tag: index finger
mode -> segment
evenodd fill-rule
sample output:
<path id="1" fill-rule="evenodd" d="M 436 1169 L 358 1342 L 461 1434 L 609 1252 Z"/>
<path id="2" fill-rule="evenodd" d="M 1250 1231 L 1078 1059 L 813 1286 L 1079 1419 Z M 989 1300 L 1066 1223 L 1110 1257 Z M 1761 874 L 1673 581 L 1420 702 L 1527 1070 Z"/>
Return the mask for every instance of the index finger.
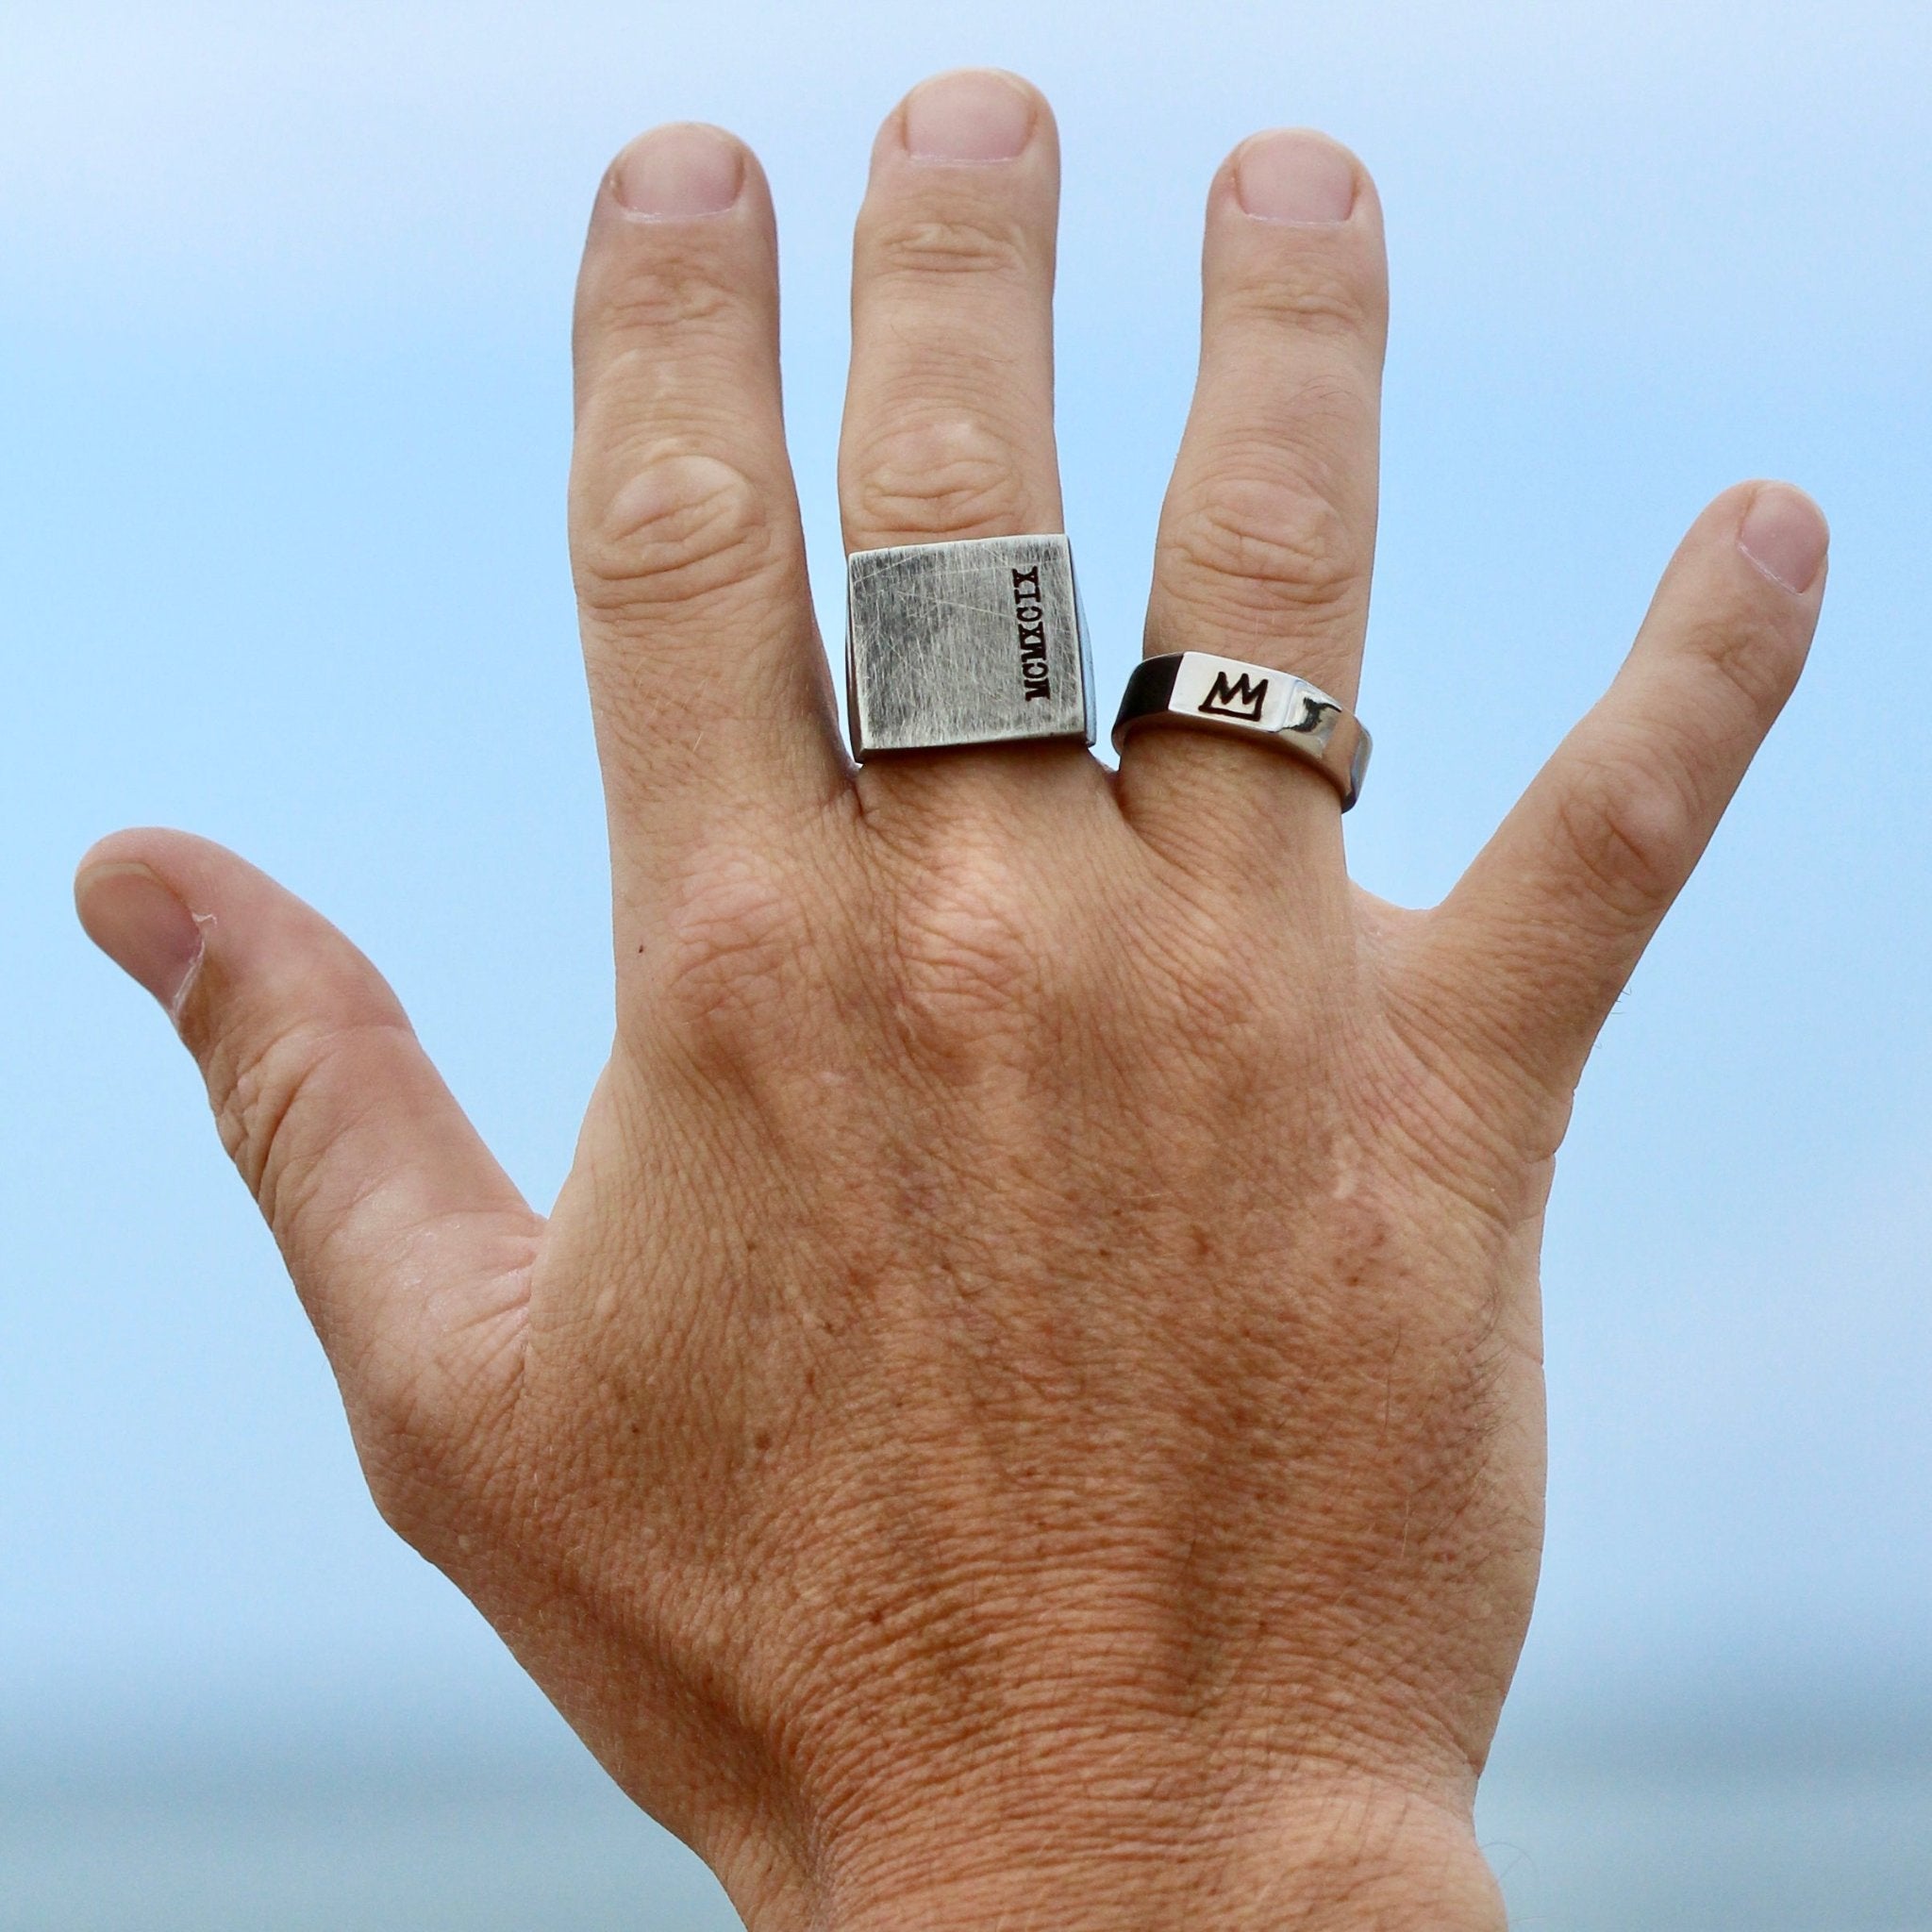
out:
<path id="1" fill-rule="evenodd" d="M 828 675 L 813 622 L 795 491 L 783 437 L 779 385 L 775 233 L 768 190 L 751 151 L 722 129 L 681 124 L 645 134 L 616 158 L 597 195 L 579 283 L 575 333 L 577 423 L 571 491 L 572 551 L 620 894 L 664 884 L 720 817 L 781 820 L 821 805 L 846 783 Z"/>

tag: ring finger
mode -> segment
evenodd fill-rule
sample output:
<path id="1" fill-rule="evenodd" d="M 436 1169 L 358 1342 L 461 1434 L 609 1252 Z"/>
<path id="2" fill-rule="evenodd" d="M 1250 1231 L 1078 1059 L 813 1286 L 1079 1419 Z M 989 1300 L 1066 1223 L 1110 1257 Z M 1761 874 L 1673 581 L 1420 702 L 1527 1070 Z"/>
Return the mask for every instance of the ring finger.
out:
<path id="1" fill-rule="evenodd" d="M 1387 288 L 1380 217 L 1374 188 L 1353 155 L 1321 135 L 1281 129 L 1244 142 L 1219 173 L 1210 192 L 1204 254 L 1202 358 L 1195 395 L 1160 523 L 1146 638 L 1147 656 L 1198 650 L 1304 676 L 1352 707 L 1358 675 L 1375 532 L 1380 368 L 1386 332 Z M 1178 728 L 1139 731 L 1122 761 L 1123 808 L 1156 844 L 1240 852 L 1251 858 L 1255 820 L 1334 825 L 1337 799 L 1321 775 L 1267 745 Z M 1235 840 L 1203 834 L 1202 812 L 1224 816 Z"/>
<path id="2" fill-rule="evenodd" d="M 938 76 L 914 90 L 881 127 L 855 240 L 852 359 L 840 457 L 840 494 L 847 550 L 1061 530 L 1062 512 L 1053 425 L 1052 304 L 1058 181 L 1058 142 L 1050 110 L 1036 90 L 1004 72 L 967 70 Z M 1026 744 L 900 756 L 866 766 L 862 780 L 869 806 L 944 797 L 950 811 L 975 787 L 1050 796 L 1069 784 L 1092 784 L 1100 774 L 1078 745 Z"/>

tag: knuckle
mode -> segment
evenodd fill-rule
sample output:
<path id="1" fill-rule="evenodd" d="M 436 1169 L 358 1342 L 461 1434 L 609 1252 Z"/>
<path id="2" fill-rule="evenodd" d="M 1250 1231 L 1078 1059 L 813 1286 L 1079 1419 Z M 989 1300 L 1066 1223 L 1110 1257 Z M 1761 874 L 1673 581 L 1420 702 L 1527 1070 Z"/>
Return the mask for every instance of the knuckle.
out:
<path id="1" fill-rule="evenodd" d="M 764 493 L 743 471 L 716 456 L 665 449 L 646 455 L 580 530 L 575 550 L 579 593 L 588 608 L 609 616 L 669 608 L 717 594 L 758 578 L 775 563 L 781 547 Z"/>
<path id="2" fill-rule="evenodd" d="M 1162 547 L 1168 568 L 1176 568 L 1194 591 L 1210 585 L 1218 595 L 1244 606 L 1258 602 L 1272 608 L 1285 603 L 1317 615 L 1352 610 L 1360 603 L 1365 570 L 1359 543 L 1326 491 L 1314 481 L 1277 466 L 1226 470 L 1206 476 L 1181 500 Z"/>
<path id="3" fill-rule="evenodd" d="M 893 284 L 958 276 L 1023 277 L 1031 272 L 1033 253 L 1027 229 L 1018 221 L 991 209 L 900 222 L 882 227 L 873 238 L 867 264 L 868 280 L 890 291 Z"/>
<path id="4" fill-rule="evenodd" d="M 1240 915 L 1228 896 L 1189 874 L 1176 881 L 1180 888 L 1165 896 L 1160 920 L 1147 923 L 1143 949 L 1147 971 L 1143 983 L 1154 1000 L 1147 1030 L 1165 1046 L 1177 1047 L 1189 1060 L 1219 1056 L 1224 1047 L 1238 1060 L 1251 1057 L 1260 1009 L 1253 955 L 1229 940 Z M 1192 830 L 1199 850 L 1219 847 L 1227 835 L 1211 803 L 1205 820 Z"/>
<path id="5" fill-rule="evenodd" d="M 1558 822 L 1565 845 L 1604 903 L 1620 917 L 1635 921 L 1649 917 L 1677 891 L 1687 863 L 1691 815 L 1688 804 L 1656 760 L 1627 751 L 1597 756 L 1573 774 L 1558 808 Z"/>
<path id="6" fill-rule="evenodd" d="M 711 847 L 692 858 L 667 913 L 658 941 L 658 1009 L 653 1017 L 693 1060 L 709 1066 L 734 1059 L 782 1032 L 793 991 L 810 955 L 810 923 L 803 891 L 771 859 L 748 847 Z"/>
<path id="7" fill-rule="evenodd" d="M 1013 442 L 983 419 L 950 415 L 905 424 L 883 432 L 860 450 L 854 464 L 853 522 L 868 532 L 940 537 L 1022 523 L 1025 496 L 1022 464 Z"/>
<path id="8" fill-rule="evenodd" d="M 892 991 L 902 1024 L 918 1045 L 943 1061 L 974 1057 L 1017 1031 L 1029 1034 L 1041 1006 L 1041 961 L 1048 952 L 1027 909 L 1024 869 L 1017 853 L 1005 847 L 995 834 L 977 836 L 963 828 L 941 852 L 928 852 L 899 892 Z"/>
<path id="9" fill-rule="evenodd" d="M 387 1395 L 377 1410 L 365 1406 L 358 1418 L 357 1438 L 358 1456 L 372 1500 L 384 1524 L 412 1547 L 424 1548 L 449 1508 L 440 1439 L 420 1410 L 422 1406 L 399 1389 Z"/>
<path id="10" fill-rule="evenodd" d="M 1245 279 L 1226 293 L 1226 319 L 1239 324 L 1254 324 L 1272 332 L 1290 332 L 1308 336 L 1355 340 L 1380 334 L 1386 303 L 1385 281 L 1357 260 L 1344 254 L 1304 253 L 1284 272 Z"/>
<path id="11" fill-rule="evenodd" d="M 401 1365 L 365 1359 L 345 1384 L 357 1391 L 351 1417 L 358 1457 L 373 1502 L 384 1523 L 411 1546 L 445 1567 L 469 1551 L 469 1528 L 483 1528 L 514 1506 L 503 1462 L 507 1441 L 505 1392 L 514 1386 L 499 1362 L 488 1362 L 460 1374 L 447 1361 Z"/>
<path id="12" fill-rule="evenodd" d="M 291 1124 L 329 1060 L 334 1041 L 328 1030 L 301 1020 L 253 1041 L 232 1033 L 212 1041 L 205 1067 L 218 1132 L 224 1147 L 274 1230 L 284 1236 L 296 1204 L 292 1196 L 305 1183 L 290 1160 Z"/>
<path id="13" fill-rule="evenodd" d="M 350 1026 L 301 1019 L 253 1039 L 234 1027 L 208 1041 L 203 1068 L 220 1140 L 293 1269 L 320 1264 L 336 1237 L 390 1182 L 386 1173 L 354 1179 L 326 1158 L 326 1145 L 380 1106 L 379 1086 L 369 1077 L 370 1058 L 389 1050 L 383 1037 L 392 1029 L 407 1034 L 407 1023 L 360 1022 Z M 314 1120 L 327 1124 L 325 1137 L 312 1129 Z"/>
<path id="14" fill-rule="evenodd" d="M 627 349 L 670 333 L 705 332 L 722 322 L 735 322 L 746 309 L 743 284 L 726 277 L 727 263 L 708 253 L 661 247 L 643 258 L 633 258 L 588 297 L 578 315 L 579 348 L 599 341 L 617 352 L 612 363 L 621 363 Z M 655 239 L 663 242 L 667 232 L 660 229 Z"/>
<path id="15" fill-rule="evenodd" d="M 1168 962 L 1165 975 L 1172 1009 L 1166 1031 L 1170 1038 L 1185 1041 L 1192 1054 L 1207 1052 L 1244 1063 L 1256 1055 L 1258 1034 L 1268 1030 L 1259 1020 L 1253 961 L 1236 947 L 1192 945 L 1176 952 Z"/>
<path id="16" fill-rule="evenodd" d="M 469 1551 L 465 1526 L 479 1528 L 515 1504 L 506 1488 L 514 1471 L 508 1455 L 526 1330 L 521 1314 L 491 1324 L 492 1332 L 466 1326 L 460 1346 L 405 1351 L 372 1333 L 356 1360 L 339 1362 L 358 1459 L 375 1506 L 385 1523 L 421 1553 L 446 1567 Z"/>
<path id="17" fill-rule="evenodd" d="M 1791 694 L 1807 658 L 1806 641 L 1788 639 L 1755 623 L 1711 619 L 1694 628 L 1688 641 L 1694 656 L 1713 671 L 1723 686 L 1741 699 L 1748 717 L 1766 727 Z"/>

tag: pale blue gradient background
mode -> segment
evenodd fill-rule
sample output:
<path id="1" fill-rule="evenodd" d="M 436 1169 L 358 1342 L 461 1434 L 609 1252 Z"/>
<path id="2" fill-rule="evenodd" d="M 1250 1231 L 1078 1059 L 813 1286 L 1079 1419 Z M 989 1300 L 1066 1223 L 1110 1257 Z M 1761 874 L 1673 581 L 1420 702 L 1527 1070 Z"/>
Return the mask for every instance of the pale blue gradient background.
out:
<path id="1" fill-rule="evenodd" d="M 97 833 L 130 821 L 183 824 L 228 841 L 336 917 L 391 974 L 450 1080 L 534 1199 L 555 1191 L 608 1031 L 602 825 L 562 550 L 570 280 L 590 196 L 608 153 L 654 120 L 712 117 L 750 138 L 772 173 L 786 256 L 789 404 L 823 609 L 838 609 L 832 456 L 843 376 L 845 247 L 875 121 L 924 72 L 971 59 L 1021 67 L 1057 102 L 1067 157 L 1059 425 L 1069 508 L 1108 702 L 1136 649 L 1150 534 L 1191 376 L 1199 208 L 1214 162 L 1254 126 L 1311 122 L 1358 148 L 1385 197 L 1394 279 L 1381 559 L 1363 708 L 1378 737 L 1375 778 L 1348 829 L 1357 874 L 1397 899 L 1435 897 L 1616 663 L 1674 541 L 1709 494 L 1749 474 L 1789 475 L 1820 496 L 1836 526 L 1832 589 L 1808 679 L 1603 1039 L 1562 1164 L 1546 1248 L 1554 1457 L 1546 1584 L 1483 1815 L 1523 1926 L 1932 1928 L 1932 1144 L 1927 783 L 1932 25 L 1916 4 L 1172 6 L 129 6 L 21 4 L 0 22 L 0 803 L 8 942 L 0 957 L 5 1282 L 0 1296 L 0 1932 L 719 1924 L 716 1896 L 617 1800 L 460 1598 L 381 1527 L 362 1492 L 327 1374 L 160 1018 L 81 938 L 66 904 L 72 860 Z M 1475 708 L 1494 721 L 1487 759 L 1457 724 Z"/>

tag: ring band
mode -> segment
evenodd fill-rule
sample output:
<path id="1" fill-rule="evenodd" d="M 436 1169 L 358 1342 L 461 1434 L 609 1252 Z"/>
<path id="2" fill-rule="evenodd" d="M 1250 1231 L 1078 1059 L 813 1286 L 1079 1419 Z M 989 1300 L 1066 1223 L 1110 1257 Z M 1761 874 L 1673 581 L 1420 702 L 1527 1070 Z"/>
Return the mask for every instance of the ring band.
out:
<path id="1" fill-rule="evenodd" d="M 1317 768 L 1336 787 L 1345 812 L 1357 799 L 1372 750 L 1370 735 L 1345 708 L 1304 678 L 1265 667 L 1196 651 L 1146 658 L 1131 673 L 1111 737 L 1117 753 L 1134 729 L 1152 724 L 1169 724 L 1263 740 Z"/>
<path id="2" fill-rule="evenodd" d="M 1090 645 L 1066 536 L 1039 534 L 882 548 L 853 553 L 848 559 L 847 687 L 854 754 L 860 761 L 877 753 L 1024 741 L 1074 740 L 1090 746 L 1094 739 Z"/>

